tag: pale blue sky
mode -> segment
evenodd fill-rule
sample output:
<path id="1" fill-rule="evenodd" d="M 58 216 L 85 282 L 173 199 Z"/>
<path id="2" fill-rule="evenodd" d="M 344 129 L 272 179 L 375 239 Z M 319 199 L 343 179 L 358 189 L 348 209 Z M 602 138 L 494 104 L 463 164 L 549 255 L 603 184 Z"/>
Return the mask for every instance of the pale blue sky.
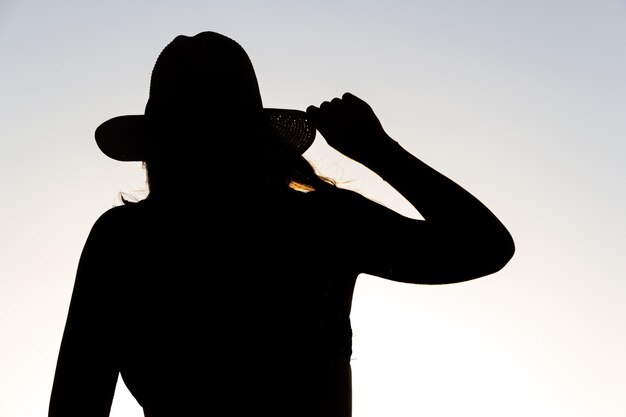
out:
<path id="1" fill-rule="evenodd" d="M 626 2 L 619 0 L 340 1 L 80 1 L 0 1 L 0 230 L 0 416 L 22 417 L 45 416 L 60 341 L 78 258 L 91 224 L 105 210 L 118 202 L 118 191 L 134 192 L 144 187 L 140 164 L 113 162 L 100 153 L 92 137 L 97 124 L 117 114 L 142 113 L 147 97 L 150 71 L 161 48 L 175 36 L 214 29 L 238 40 L 252 56 L 266 106 L 303 108 L 351 91 L 370 102 L 390 134 L 411 152 L 473 192 L 489 206 L 510 229 L 518 245 L 514 260 L 500 273 L 464 284 L 439 287 L 409 286 L 366 276 L 358 280 L 354 305 L 354 417 L 464 416 L 619 417 L 626 415 L 626 219 L 626 117 Z M 333 152 L 319 139 L 306 154 L 320 170 L 410 216 L 415 214 L 384 182 Z M 111 417 L 138 417 L 142 414 L 120 382 Z"/>

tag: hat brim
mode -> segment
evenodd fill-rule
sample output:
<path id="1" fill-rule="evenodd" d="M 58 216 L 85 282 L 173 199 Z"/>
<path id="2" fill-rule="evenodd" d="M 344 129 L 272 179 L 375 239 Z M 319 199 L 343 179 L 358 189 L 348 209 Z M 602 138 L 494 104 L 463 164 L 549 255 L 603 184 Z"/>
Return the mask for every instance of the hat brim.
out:
<path id="1" fill-rule="evenodd" d="M 110 158 L 121 161 L 142 161 L 147 159 L 147 151 L 149 144 L 149 130 L 145 115 L 125 115 L 115 117 L 104 122 L 96 129 L 95 134 L 96 143 L 101 151 Z"/>
<path id="2" fill-rule="evenodd" d="M 145 115 L 124 115 L 112 118 L 99 125 L 95 132 L 96 143 L 101 151 L 110 158 L 120 161 L 145 161 L 148 157 L 151 146 L 154 146 L 154 138 L 151 138 L 151 129 Z M 304 111 L 289 109 L 265 108 L 264 111 L 267 117 L 269 128 L 276 138 L 290 149 L 301 155 L 310 147 L 316 137 L 316 130 L 313 124 L 308 120 Z"/>

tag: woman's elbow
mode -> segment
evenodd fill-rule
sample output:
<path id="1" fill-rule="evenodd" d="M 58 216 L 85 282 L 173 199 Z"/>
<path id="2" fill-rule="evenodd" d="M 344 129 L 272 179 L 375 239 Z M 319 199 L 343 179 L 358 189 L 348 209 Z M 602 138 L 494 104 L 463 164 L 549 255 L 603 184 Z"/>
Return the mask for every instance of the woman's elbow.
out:
<path id="1" fill-rule="evenodd" d="M 494 243 L 494 248 L 492 249 L 494 253 L 494 258 L 498 258 L 496 260 L 497 272 L 506 266 L 513 257 L 515 253 L 516 249 L 514 240 L 511 234 L 506 229 L 501 232 L 500 236 Z"/>
<path id="2" fill-rule="evenodd" d="M 478 240 L 474 239 L 468 242 L 461 247 L 457 248 L 456 260 L 450 263 L 452 267 L 446 274 L 442 274 L 440 283 L 447 284 L 469 281 L 497 273 L 507 265 L 514 255 L 515 251 L 515 245 L 511 235 L 507 232 L 487 238 L 484 236 Z"/>
<path id="3" fill-rule="evenodd" d="M 512 237 L 508 231 L 504 231 L 485 242 L 478 242 L 473 246 L 475 249 L 471 251 L 471 258 L 467 263 L 472 266 L 468 269 L 473 270 L 472 279 L 494 274 L 502 270 L 508 264 L 515 254 L 515 243 Z"/>

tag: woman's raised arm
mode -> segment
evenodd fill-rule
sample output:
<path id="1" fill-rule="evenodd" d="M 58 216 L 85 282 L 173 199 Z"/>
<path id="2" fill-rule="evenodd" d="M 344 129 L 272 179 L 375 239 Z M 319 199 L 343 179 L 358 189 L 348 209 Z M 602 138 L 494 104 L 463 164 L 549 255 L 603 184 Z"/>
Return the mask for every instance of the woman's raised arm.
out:
<path id="1" fill-rule="evenodd" d="M 379 175 L 411 203 L 425 220 L 410 219 L 376 204 L 366 207 L 353 207 L 353 219 L 362 225 L 362 240 L 368 241 L 367 249 L 362 246 L 363 261 L 367 268 L 364 272 L 400 281 L 430 284 L 440 284 L 464 281 L 494 273 L 504 267 L 513 256 L 515 249 L 513 240 L 507 229 L 489 209 L 469 192 L 404 149 L 386 133 L 374 112 L 366 102 L 348 92 L 341 97 L 307 108 L 307 113 L 329 145 L 348 157 L 364 165 Z M 352 231 L 358 233 L 356 224 Z"/>

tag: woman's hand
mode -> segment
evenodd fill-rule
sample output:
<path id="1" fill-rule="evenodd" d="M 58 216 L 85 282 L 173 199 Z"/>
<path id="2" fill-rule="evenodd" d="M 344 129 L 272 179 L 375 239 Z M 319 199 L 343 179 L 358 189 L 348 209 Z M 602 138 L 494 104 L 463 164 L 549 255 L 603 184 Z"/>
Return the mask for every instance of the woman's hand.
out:
<path id="1" fill-rule="evenodd" d="M 395 143 L 385 132 L 379 120 L 372 109 L 366 102 L 354 95 L 347 92 L 340 98 L 335 98 L 330 101 L 325 101 L 318 107 L 312 105 L 307 108 L 306 112 L 309 118 L 330 146 L 350 158 L 367 165 L 391 143 Z"/>

